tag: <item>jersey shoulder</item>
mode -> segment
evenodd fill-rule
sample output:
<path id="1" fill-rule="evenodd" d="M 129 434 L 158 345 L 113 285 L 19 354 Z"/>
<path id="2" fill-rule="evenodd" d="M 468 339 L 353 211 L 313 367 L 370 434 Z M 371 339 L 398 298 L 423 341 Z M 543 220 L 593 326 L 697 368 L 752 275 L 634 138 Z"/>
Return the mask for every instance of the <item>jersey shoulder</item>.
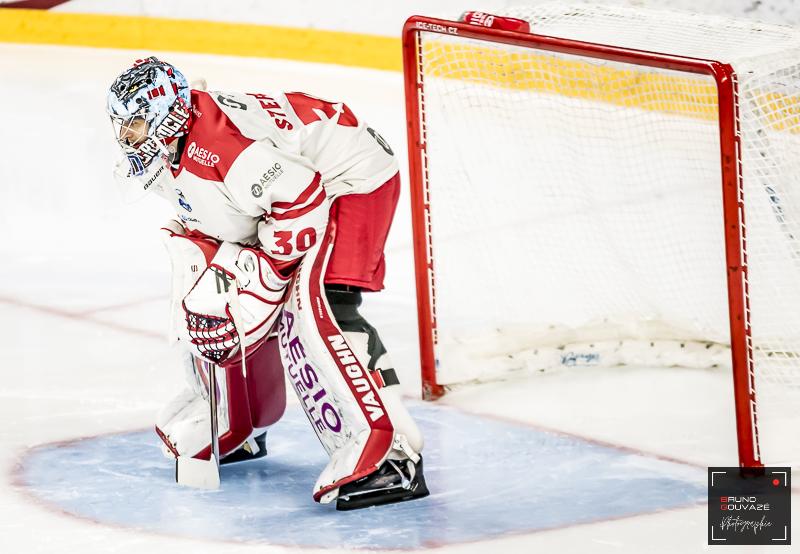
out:
<path id="1" fill-rule="evenodd" d="M 343 128 L 354 128 L 359 127 L 359 121 L 351 109 L 343 102 L 331 102 L 303 92 L 288 92 L 283 94 L 288 112 L 293 112 L 298 120 L 306 126 L 331 122 Z"/>
<path id="2" fill-rule="evenodd" d="M 243 134 L 238 126 L 218 105 L 207 93 L 200 91 L 192 91 L 192 123 L 184 142 L 179 171 L 187 171 L 203 179 L 213 181 L 222 181 L 236 160 L 254 141 Z"/>
<path id="3" fill-rule="evenodd" d="M 302 124 L 287 107 L 287 100 L 283 94 L 275 93 L 245 93 L 210 91 L 208 96 L 217 106 L 239 129 L 242 135 L 256 141 L 268 141 L 278 148 L 292 152 L 299 151 L 299 132 Z"/>

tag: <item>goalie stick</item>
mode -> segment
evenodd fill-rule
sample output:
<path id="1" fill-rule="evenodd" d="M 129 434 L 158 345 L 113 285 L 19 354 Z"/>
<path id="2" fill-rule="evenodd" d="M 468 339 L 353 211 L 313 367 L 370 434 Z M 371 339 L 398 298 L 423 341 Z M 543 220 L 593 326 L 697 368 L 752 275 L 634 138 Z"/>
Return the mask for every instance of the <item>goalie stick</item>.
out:
<path id="1" fill-rule="evenodd" d="M 209 382 L 209 395 L 211 438 L 211 451 L 209 460 L 203 460 L 185 456 L 177 456 L 175 477 L 178 484 L 191 487 L 214 490 L 219 488 L 220 484 L 219 463 L 219 448 L 216 381 L 216 364 L 203 360 L 202 363 L 208 368 Z"/>
<path id="2" fill-rule="evenodd" d="M 209 394 L 211 438 L 211 449 L 209 461 L 185 456 L 176 456 L 176 482 L 181 485 L 198 488 L 214 490 L 220 488 L 220 478 L 219 467 L 220 463 L 217 401 L 217 389 L 216 372 L 217 364 L 203 358 L 197 358 L 208 368 L 209 382 Z M 226 296 L 234 326 L 238 334 L 244 336 L 245 329 L 241 317 L 241 307 L 238 300 L 237 287 L 235 286 L 223 287 L 217 291 Z M 241 358 L 241 369 L 243 376 L 247 377 L 245 345 L 240 343 L 239 348 L 239 354 Z"/>

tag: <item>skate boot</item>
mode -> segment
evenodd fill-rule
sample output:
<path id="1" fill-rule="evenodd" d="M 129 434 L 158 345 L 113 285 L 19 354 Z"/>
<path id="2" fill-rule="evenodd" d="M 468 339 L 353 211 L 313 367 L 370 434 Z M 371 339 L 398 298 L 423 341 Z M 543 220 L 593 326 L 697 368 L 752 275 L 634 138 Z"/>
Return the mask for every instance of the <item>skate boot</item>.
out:
<path id="1" fill-rule="evenodd" d="M 374 473 L 342 486 L 337 501 L 337 510 L 350 510 L 379 505 L 405 501 L 428 496 L 429 492 L 424 479 L 422 457 L 416 465 L 410 460 L 386 460 L 382 466 Z"/>
<path id="2" fill-rule="evenodd" d="M 243 445 L 220 460 L 220 465 L 223 465 L 261 458 L 267 455 L 267 450 L 265 445 L 266 431 L 250 440 L 246 441 Z"/>

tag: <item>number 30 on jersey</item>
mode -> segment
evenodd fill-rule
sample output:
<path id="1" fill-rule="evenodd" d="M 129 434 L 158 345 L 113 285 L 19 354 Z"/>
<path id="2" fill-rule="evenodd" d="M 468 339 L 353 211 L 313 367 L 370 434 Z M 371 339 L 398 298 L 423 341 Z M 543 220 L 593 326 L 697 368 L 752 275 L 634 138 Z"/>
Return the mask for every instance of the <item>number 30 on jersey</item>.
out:
<path id="1" fill-rule="evenodd" d="M 274 233 L 276 249 L 272 249 L 271 253 L 284 256 L 291 255 L 295 250 L 299 252 L 304 252 L 311 248 L 316 242 L 316 233 L 314 228 L 306 228 L 296 233 L 290 230 L 276 230 Z"/>

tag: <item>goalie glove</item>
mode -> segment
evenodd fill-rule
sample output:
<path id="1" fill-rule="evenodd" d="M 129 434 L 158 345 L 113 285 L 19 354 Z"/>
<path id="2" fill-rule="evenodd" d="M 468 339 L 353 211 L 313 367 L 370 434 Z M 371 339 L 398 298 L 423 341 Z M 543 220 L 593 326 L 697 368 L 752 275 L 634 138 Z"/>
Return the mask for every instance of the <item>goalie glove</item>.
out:
<path id="1" fill-rule="evenodd" d="M 262 251 L 250 248 L 242 248 L 231 243 L 223 243 L 211 262 L 183 301 L 188 339 L 197 354 L 220 365 L 228 360 L 242 347 L 247 348 L 266 336 L 277 318 L 284 301 L 290 277 L 285 277 L 276 269 L 267 255 Z"/>
<path id="2" fill-rule="evenodd" d="M 221 363 L 230 358 L 240 341 L 231 307 L 233 296 L 230 292 L 232 287 L 236 287 L 235 276 L 223 267 L 212 263 L 203 273 L 198 281 L 183 301 L 183 306 L 186 317 L 186 327 L 190 342 L 195 348 L 198 354 L 212 362 Z"/>

